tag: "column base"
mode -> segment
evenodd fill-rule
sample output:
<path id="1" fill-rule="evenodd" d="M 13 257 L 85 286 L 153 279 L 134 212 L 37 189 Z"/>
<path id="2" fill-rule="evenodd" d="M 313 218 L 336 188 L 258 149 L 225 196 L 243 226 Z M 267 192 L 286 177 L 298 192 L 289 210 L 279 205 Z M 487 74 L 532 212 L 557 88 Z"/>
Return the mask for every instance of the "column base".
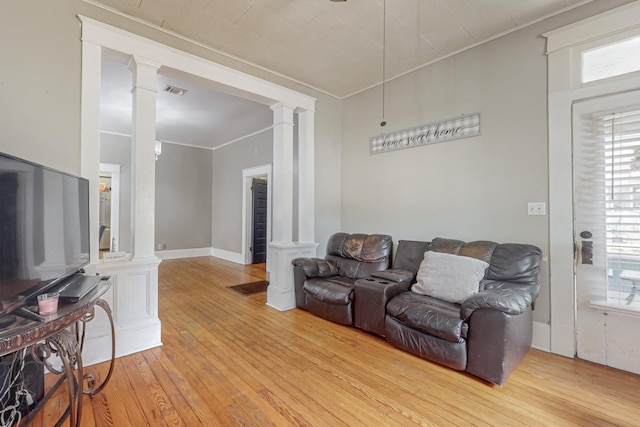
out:
<path id="1" fill-rule="evenodd" d="M 299 257 L 315 257 L 318 243 L 312 242 L 273 242 L 269 244 L 272 270 L 270 273 L 270 283 L 267 290 L 267 305 L 280 311 L 284 311 L 292 309 L 296 307 L 292 260 Z"/>

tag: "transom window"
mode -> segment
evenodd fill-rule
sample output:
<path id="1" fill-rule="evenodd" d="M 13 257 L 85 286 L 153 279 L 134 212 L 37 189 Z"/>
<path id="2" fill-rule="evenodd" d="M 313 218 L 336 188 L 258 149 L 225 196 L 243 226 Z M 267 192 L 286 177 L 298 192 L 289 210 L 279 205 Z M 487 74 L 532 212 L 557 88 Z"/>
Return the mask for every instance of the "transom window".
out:
<path id="1" fill-rule="evenodd" d="M 581 80 L 583 84 L 634 72 L 640 71 L 640 36 L 627 39 L 589 50 L 582 51 L 582 71 Z"/>

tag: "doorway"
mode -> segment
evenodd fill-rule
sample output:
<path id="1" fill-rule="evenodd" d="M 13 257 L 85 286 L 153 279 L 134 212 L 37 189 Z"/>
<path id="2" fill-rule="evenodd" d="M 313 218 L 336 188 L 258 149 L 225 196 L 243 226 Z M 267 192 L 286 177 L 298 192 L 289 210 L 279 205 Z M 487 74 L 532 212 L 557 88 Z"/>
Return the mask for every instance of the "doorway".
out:
<path id="1" fill-rule="evenodd" d="M 629 331 L 637 330 L 640 323 L 640 106 L 640 90 L 606 96 L 575 103 L 573 107 L 573 164 L 574 234 L 576 253 L 575 277 L 576 281 L 576 334 L 577 356 L 582 359 L 634 372 L 640 372 L 640 359 L 631 356 L 640 343 Z"/>
<path id="2" fill-rule="evenodd" d="M 252 234 L 250 251 L 252 255 L 252 264 L 262 263 L 266 262 L 267 256 L 267 230 L 268 226 L 267 217 L 267 182 L 266 178 L 261 177 L 252 179 Z"/>
<path id="3" fill-rule="evenodd" d="M 243 205 L 242 209 L 243 215 L 242 246 L 244 265 L 266 262 L 266 270 L 270 271 L 269 265 L 270 259 L 268 253 L 271 240 L 271 164 L 243 169 Z M 254 254 L 259 256 L 254 260 Z M 255 188 L 255 182 L 259 185 Z M 261 256 L 265 257 L 260 261 Z"/>
<path id="4" fill-rule="evenodd" d="M 101 255 L 104 252 L 117 252 L 119 247 L 120 213 L 120 175 L 121 165 L 108 163 L 100 163 L 99 176 L 100 199 L 99 212 L 99 250 Z"/>

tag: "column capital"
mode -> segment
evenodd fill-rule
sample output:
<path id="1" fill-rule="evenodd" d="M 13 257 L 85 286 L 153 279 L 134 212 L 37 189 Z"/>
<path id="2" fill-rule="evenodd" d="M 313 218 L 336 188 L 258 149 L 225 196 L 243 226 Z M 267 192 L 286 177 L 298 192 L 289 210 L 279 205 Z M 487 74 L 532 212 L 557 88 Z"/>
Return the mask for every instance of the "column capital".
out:
<path id="1" fill-rule="evenodd" d="M 138 55 L 132 55 L 128 63 L 128 68 L 133 71 L 136 68 L 145 67 L 151 69 L 158 70 L 161 66 L 161 64 L 147 59 Z"/>
<path id="2" fill-rule="evenodd" d="M 133 79 L 133 90 L 140 88 L 152 91 L 157 92 L 157 72 L 161 65 L 142 57 L 134 55 L 129 60 L 128 66 L 132 73 Z"/>
<path id="3" fill-rule="evenodd" d="M 271 110 L 272 108 L 274 119 L 274 128 L 281 126 L 288 126 L 292 128 L 294 125 L 294 117 L 293 119 L 294 108 L 283 103 L 278 103 L 270 106 Z"/>
<path id="4" fill-rule="evenodd" d="M 278 102 L 269 106 L 269 108 L 275 111 L 282 109 L 283 110 L 290 110 L 293 114 L 293 112 L 296 108 L 297 107 L 286 104 L 282 102 Z"/>

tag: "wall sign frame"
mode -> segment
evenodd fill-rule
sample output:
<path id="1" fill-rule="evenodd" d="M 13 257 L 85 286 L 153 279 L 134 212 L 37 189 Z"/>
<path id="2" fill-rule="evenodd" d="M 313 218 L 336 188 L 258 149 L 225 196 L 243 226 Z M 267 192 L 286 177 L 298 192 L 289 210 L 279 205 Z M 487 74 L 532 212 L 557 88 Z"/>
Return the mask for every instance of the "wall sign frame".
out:
<path id="1" fill-rule="evenodd" d="M 417 127 L 398 131 L 388 134 L 377 135 L 370 138 L 370 155 L 379 154 L 403 149 L 416 147 L 454 140 L 472 137 L 481 135 L 480 120 L 481 113 L 474 113 L 440 121 L 434 122 Z"/>

